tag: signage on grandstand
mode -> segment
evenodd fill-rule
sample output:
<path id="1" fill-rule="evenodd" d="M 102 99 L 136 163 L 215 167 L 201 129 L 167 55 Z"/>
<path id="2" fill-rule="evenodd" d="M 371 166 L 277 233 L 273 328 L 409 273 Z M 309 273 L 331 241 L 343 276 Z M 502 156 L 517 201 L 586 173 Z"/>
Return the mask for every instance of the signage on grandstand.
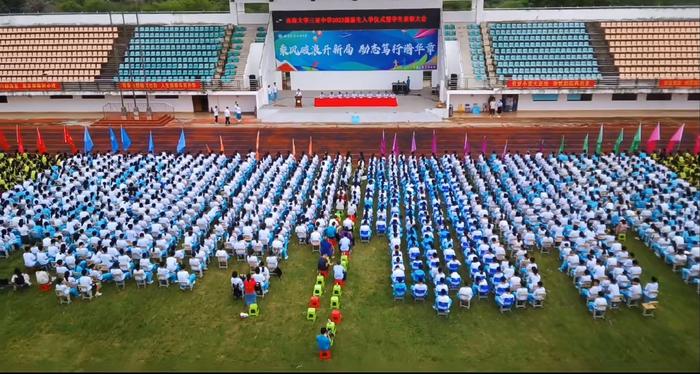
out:
<path id="1" fill-rule="evenodd" d="M 201 82 L 197 81 L 191 82 L 123 82 L 119 83 L 119 88 L 123 90 L 141 90 L 164 91 L 180 91 L 201 90 L 202 86 Z"/>
<path id="2" fill-rule="evenodd" d="M 438 63 L 438 31 L 440 27 L 440 9 L 425 9 L 383 10 L 336 10 L 314 11 L 272 11 L 276 58 L 279 71 L 357 71 L 380 70 L 436 70 Z"/>
<path id="3" fill-rule="evenodd" d="M 658 86 L 660 88 L 696 88 L 700 87 L 700 80 L 696 79 L 660 79 Z"/>
<path id="4" fill-rule="evenodd" d="M 57 82 L 0 82 L 0 91 L 61 91 L 63 87 L 61 83 Z"/>
<path id="5" fill-rule="evenodd" d="M 593 88 L 597 85 L 595 80 L 507 80 L 507 88 L 521 88 L 525 89 L 530 88 Z"/>

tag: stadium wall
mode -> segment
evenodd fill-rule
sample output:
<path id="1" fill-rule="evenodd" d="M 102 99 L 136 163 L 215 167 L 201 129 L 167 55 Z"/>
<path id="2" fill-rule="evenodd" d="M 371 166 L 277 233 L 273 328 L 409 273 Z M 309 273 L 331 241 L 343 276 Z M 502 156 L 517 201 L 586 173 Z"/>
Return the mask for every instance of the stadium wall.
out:
<path id="1" fill-rule="evenodd" d="M 88 99 L 84 98 L 80 95 L 72 95 L 72 98 L 67 98 L 53 99 L 48 96 L 7 96 L 7 103 L 0 103 L 0 112 L 24 112 L 28 113 L 47 112 L 57 112 L 61 113 L 78 112 L 102 112 L 106 104 L 112 104 L 118 109 L 121 105 L 120 95 L 106 95 L 102 98 Z M 149 97 L 151 104 L 158 103 L 165 103 L 172 107 L 174 112 L 193 112 L 193 103 L 190 95 L 179 95 L 177 99 L 161 99 L 154 96 Z M 136 99 L 137 105 L 144 108 L 146 107 L 146 99 Z M 134 100 L 129 98 L 124 98 L 125 103 L 133 104 Z"/>
<path id="2" fill-rule="evenodd" d="M 636 101 L 612 101 L 612 94 L 607 93 L 599 94 L 592 94 L 591 101 L 568 101 L 566 93 L 559 93 L 556 101 L 535 101 L 532 94 L 518 94 L 517 111 L 531 111 L 546 110 L 550 111 L 565 110 L 693 110 L 697 111 L 700 107 L 700 102 L 688 100 L 688 93 L 672 94 L 670 101 L 647 101 L 645 93 L 638 93 Z M 477 103 L 481 105 L 487 102 L 489 96 L 501 97 L 501 93 L 497 94 L 484 90 L 468 94 L 449 94 L 449 103 L 456 110 L 464 105 Z"/>

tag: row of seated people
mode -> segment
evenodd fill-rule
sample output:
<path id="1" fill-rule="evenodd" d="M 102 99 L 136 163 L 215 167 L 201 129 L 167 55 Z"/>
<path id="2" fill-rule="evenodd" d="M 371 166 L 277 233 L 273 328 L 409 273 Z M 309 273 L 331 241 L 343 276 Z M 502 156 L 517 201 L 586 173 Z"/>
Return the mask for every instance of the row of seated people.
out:
<path id="1" fill-rule="evenodd" d="M 332 91 L 327 94 L 323 92 L 319 94 L 318 98 L 374 98 L 394 98 L 397 96 L 395 94 L 385 91 L 371 91 L 367 92 L 363 91 L 357 92 L 354 91 L 350 92 L 342 91 L 334 92 Z"/>
<path id="2" fill-rule="evenodd" d="M 537 164 L 532 158 L 516 155 L 502 160 L 492 157 L 489 161 L 489 165 L 498 176 L 500 192 L 507 191 L 517 212 L 515 218 L 520 214 L 526 226 L 538 228 L 535 234 L 536 244 L 547 251 L 551 249 L 552 238 L 559 242 L 565 238 L 573 241 L 573 248 L 580 252 L 580 256 L 589 259 L 586 263 L 590 269 L 581 269 L 585 274 L 574 274 L 579 289 L 591 287 L 588 271 L 595 271 L 596 277 L 613 277 L 612 273 L 607 275 L 602 265 L 611 256 L 618 256 L 621 262 L 631 257 L 613 235 L 607 233 L 607 224 L 599 219 L 603 211 L 602 207 L 587 205 L 586 200 L 592 201 L 591 191 L 575 188 L 563 194 L 551 188 L 555 182 L 555 175 L 547 172 L 547 168 Z M 642 270 L 635 260 L 629 259 L 629 273 L 623 275 L 632 279 L 641 275 Z M 584 218 L 573 214 L 574 210 L 556 209 L 554 202 L 555 198 L 561 206 L 569 205 L 585 213 Z M 514 220 L 516 225 L 522 225 L 521 219 Z M 590 183 L 591 190 L 598 185 Z M 520 194 L 519 191 L 527 191 L 527 194 Z M 549 239 L 546 245 L 543 239 Z M 626 271 L 619 265 L 619 270 Z M 585 260 L 579 260 L 583 264 Z"/>

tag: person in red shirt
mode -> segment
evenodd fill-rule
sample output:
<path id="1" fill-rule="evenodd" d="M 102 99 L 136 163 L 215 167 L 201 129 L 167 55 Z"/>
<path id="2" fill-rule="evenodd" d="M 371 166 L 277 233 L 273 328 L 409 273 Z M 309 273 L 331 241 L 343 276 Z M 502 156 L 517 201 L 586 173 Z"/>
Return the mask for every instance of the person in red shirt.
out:
<path id="1" fill-rule="evenodd" d="M 248 273 L 244 282 L 244 288 L 245 306 L 256 303 L 256 291 L 255 289 L 256 285 L 256 281 L 252 279 L 251 275 L 252 274 Z"/>

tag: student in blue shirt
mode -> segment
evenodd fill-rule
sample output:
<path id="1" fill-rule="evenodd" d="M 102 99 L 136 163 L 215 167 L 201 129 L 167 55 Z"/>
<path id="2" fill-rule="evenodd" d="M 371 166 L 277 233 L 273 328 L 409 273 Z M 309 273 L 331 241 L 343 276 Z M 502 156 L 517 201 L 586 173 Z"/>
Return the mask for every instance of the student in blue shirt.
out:
<path id="1" fill-rule="evenodd" d="M 316 340 L 318 347 L 319 351 L 326 351 L 330 350 L 331 344 L 331 339 L 330 339 L 328 331 L 326 327 L 322 327 L 318 336 L 317 334 Z"/>

